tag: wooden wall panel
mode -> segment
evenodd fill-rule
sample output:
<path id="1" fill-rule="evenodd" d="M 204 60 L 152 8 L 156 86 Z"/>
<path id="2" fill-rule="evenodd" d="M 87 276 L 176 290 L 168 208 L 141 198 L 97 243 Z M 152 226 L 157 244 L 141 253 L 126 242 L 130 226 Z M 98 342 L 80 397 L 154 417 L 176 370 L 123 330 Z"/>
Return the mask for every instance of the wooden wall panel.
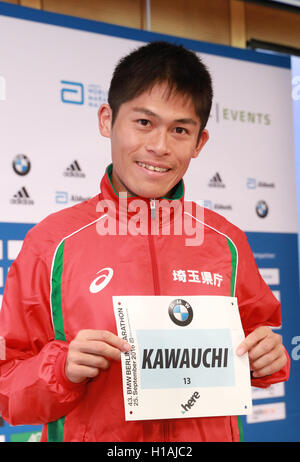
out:
<path id="1" fill-rule="evenodd" d="M 254 4 L 246 3 L 246 31 L 247 39 L 254 38 L 256 39 L 293 47 L 300 48 L 300 12 L 299 14 L 273 8 L 269 8 Z"/>
<path id="2" fill-rule="evenodd" d="M 230 0 L 230 45 L 235 47 L 246 48 L 246 16 L 245 3 L 241 1 L 237 0 Z"/>
<path id="3" fill-rule="evenodd" d="M 144 1 L 142 0 L 42 0 L 43 8 L 48 11 L 69 15 L 76 16 L 83 18 L 111 23 L 140 29 L 142 25 L 142 16 Z"/>
<path id="4" fill-rule="evenodd" d="M 209 42 L 242 47 L 246 47 L 246 40 L 252 38 L 300 48 L 300 14 L 285 11 L 238 0 L 151 0 L 151 31 Z M 146 29 L 145 5 L 147 0 L 5 0 L 8 2 L 59 13 L 141 29 Z"/>
<path id="5" fill-rule="evenodd" d="M 19 0 L 19 4 L 22 6 L 30 7 L 31 8 L 42 9 L 42 0 Z"/>
<path id="6" fill-rule="evenodd" d="M 228 0 L 201 1 L 189 0 L 151 0 L 151 30 L 156 32 L 215 43 L 230 44 L 229 13 L 229 7 Z"/>

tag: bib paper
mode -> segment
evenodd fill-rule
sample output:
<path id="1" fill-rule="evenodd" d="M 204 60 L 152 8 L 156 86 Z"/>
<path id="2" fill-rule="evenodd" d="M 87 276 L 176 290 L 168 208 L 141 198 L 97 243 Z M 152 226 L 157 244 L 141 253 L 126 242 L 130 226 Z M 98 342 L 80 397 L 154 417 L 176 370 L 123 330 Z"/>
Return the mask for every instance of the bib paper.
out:
<path id="1" fill-rule="evenodd" d="M 219 296 L 114 296 L 113 301 L 118 331 L 118 335 L 128 341 L 131 346 L 131 351 L 121 355 L 125 416 L 126 420 L 140 420 L 250 414 L 252 409 L 250 372 L 248 354 L 239 357 L 234 353 L 244 337 L 236 298 Z"/>

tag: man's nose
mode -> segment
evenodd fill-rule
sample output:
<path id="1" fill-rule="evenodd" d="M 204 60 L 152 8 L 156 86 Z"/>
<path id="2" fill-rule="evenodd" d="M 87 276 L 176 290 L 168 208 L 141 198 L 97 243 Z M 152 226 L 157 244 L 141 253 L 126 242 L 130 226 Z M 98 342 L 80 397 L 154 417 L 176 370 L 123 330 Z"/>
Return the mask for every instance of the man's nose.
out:
<path id="1" fill-rule="evenodd" d="M 167 154 L 170 152 L 169 143 L 168 133 L 166 129 L 162 128 L 160 129 L 156 129 L 151 132 L 148 137 L 146 147 L 147 150 L 152 152 L 157 155 L 160 156 Z"/>

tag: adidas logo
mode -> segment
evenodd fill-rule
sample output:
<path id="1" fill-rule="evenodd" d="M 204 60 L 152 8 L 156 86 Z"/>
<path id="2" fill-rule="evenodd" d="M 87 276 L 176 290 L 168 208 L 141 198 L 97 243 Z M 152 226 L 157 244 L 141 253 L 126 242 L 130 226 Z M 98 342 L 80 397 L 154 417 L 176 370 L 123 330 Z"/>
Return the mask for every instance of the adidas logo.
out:
<path id="1" fill-rule="evenodd" d="M 13 197 L 10 201 L 11 204 L 31 205 L 35 204 L 33 203 L 35 202 L 31 199 L 27 190 L 25 187 L 22 187 Z"/>
<path id="2" fill-rule="evenodd" d="M 217 172 L 210 180 L 208 186 L 211 187 L 216 187 L 225 188 L 225 184 L 223 182 L 219 173 Z"/>
<path id="3" fill-rule="evenodd" d="M 83 172 L 77 160 L 73 160 L 75 161 L 71 163 L 69 167 L 67 167 L 67 168 L 63 174 L 64 176 L 71 177 L 79 177 L 83 178 L 86 176 Z"/>

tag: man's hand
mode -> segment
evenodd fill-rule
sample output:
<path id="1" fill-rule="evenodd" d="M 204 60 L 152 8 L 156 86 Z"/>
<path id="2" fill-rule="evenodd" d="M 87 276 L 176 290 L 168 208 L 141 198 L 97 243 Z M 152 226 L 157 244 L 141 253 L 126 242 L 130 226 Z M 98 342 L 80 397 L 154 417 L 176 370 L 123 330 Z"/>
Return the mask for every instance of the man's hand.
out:
<path id="1" fill-rule="evenodd" d="M 255 378 L 273 374 L 283 368 L 287 361 L 284 347 L 280 335 L 276 334 L 268 327 L 259 327 L 249 334 L 239 346 L 236 351 L 237 355 L 241 357 L 244 353 L 248 352 L 250 363 L 250 369 L 253 371 L 252 376 Z"/>
<path id="2" fill-rule="evenodd" d="M 109 331 L 99 330 L 81 330 L 70 343 L 65 368 L 66 377 L 72 382 L 77 383 L 83 382 L 86 378 L 92 378 L 96 377 L 101 369 L 108 369 L 110 365 L 110 360 L 120 360 L 121 352 L 126 352 L 130 350 L 130 345 L 124 340 Z"/>

